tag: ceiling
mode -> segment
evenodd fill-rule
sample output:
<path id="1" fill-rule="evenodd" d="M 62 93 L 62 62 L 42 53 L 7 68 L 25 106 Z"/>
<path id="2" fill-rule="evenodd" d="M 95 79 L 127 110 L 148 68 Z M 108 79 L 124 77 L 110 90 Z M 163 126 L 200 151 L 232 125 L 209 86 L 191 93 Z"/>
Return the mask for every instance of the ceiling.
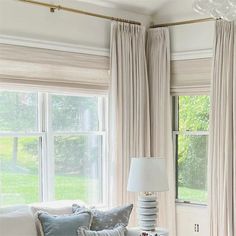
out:
<path id="1" fill-rule="evenodd" d="M 178 0 L 78 0 L 76 1 L 92 3 L 93 4 L 102 6 L 118 8 L 142 14 L 146 14 L 150 15 L 154 13 L 164 5 L 170 2 L 176 1 Z"/>

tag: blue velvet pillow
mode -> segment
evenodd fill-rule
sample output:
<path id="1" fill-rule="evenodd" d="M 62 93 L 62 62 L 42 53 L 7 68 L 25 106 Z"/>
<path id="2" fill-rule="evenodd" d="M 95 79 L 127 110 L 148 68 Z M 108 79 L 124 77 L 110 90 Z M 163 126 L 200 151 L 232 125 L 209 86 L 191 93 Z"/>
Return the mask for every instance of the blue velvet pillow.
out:
<path id="1" fill-rule="evenodd" d="M 87 211 L 86 212 L 82 212 L 78 214 L 66 215 L 61 215 L 57 216 L 51 215 L 45 212 L 38 212 L 38 218 L 41 224 L 42 230 L 44 236 L 77 236 L 77 231 L 79 227 L 83 226 L 89 228 L 91 224 L 92 220 L 92 216 L 91 212 Z"/>

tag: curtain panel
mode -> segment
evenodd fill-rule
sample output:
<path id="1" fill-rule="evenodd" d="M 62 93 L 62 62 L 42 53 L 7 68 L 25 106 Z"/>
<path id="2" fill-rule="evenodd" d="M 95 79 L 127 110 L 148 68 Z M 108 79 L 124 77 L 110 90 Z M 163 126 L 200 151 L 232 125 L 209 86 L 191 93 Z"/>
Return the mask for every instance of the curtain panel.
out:
<path id="1" fill-rule="evenodd" d="M 147 73 L 145 51 L 145 28 L 141 26 L 132 25 L 125 23 L 112 22 L 111 33 L 111 76 L 110 99 L 110 124 L 109 128 L 110 134 L 110 156 L 112 160 L 111 176 L 113 176 L 113 185 L 111 189 L 112 196 L 109 198 L 113 201 L 111 204 L 118 205 L 130 202 L 136 203 L 136 196 L 132 193 L 127 193 L 127 184 L 131 157 L 150 156 L 150 127 L 149 94 Z M 133 217 L 135 217 L 135 210 L 133 210 Z"/>
<path id="2" fill-rule="evenodd" d="M 233 23 L 226 22 L 219 20 L 216 23 L 214 50 L 212 83 L 210 127 L 209 144 L 209 150 L 208 169 L 209 177 L 208 181 L 210 224 L 210 236 L 235 236 L 236 232 L 236 179 L 236 103 L 236 80 L 234 68 L 235 58 L 234 31 L 234 27 Z"/>
<path id="3" fill-rule="evenodd" d="M 169 229 L 169 234 L 172 236 L 176 235 L 175 223 L 176 219 L 175 218 L 175 171 L 174 164 L 175 162 L 173 154 L 172 133 L 172 119 L 170 87 L 170 45 L 169 32 L 168 28 L 159 28 L 157 29 L 149 29 L 147 37 L 147 53 L 148 75 L 149 80 L 150 102 L 151 137 L 150 139 L 151 149 L 151 156 L 166 158 L 169 187 L 169 191 L 158 194 L 159 202 L 159 215 L 158 224 Z"/>

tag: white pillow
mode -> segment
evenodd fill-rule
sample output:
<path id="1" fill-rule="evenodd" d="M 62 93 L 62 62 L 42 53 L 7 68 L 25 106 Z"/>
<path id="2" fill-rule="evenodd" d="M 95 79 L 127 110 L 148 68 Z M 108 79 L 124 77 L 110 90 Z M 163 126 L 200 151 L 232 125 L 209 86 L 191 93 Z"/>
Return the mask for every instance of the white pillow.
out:
<path id="1" fill-rule="evenodd" d="M 89 230 L 85 227 L 79 227 L 77 231 L 78 235 L 79 236 L 125 236 L 127 232 L 127 229 L 121 224 L 122 225 L 118 225 L 113 229 L 106 229 L 99 231 L 95 231 Z"/>
<path id="2" fill-rule="evenodd" d="M 29 207 L 23 207 L 18 209 L 14 211 L 0 214 L 0 235 L 3 236 L 14 236 L 18 235 L 23 236 L 37 236 L 37 233 L 34 218 L 31 211 Z M 2 212 L 6 212 L 6 209 L 2 210 L 0 211 Z"/>
<path id="3" fill-rule="evenodd" d="M 86 205 L 82 202 L 78 200 L 62 200 L 58 201 L 54 201 L 41 203 L 31 204 L 31 208 L 34 215 L 36 213 L 39 211 L 43 211 L 48 213 L 51 214 L 57 215 L 72 214 L 72 205 L 75 203 L 82 204 L 83 206 Z"/>

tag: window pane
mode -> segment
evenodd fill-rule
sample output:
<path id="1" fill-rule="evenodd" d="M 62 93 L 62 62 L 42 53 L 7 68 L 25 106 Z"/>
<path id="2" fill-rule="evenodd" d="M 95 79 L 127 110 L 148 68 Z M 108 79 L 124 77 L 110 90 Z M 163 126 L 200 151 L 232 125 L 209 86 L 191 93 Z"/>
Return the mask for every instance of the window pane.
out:
<path id="1" fill-rule="evenodd" d="M 54 131 L 97 131 L 99 123 L 98 120 L 98 97 L 69 96 L 57 95 L 52 95 L 51 100 L 52 98 L 52 127 Z"/>
<path id="2" fill-rule="evenodd" d="M 209 122 L 209 114 L 210 100 L 209 96 L 180 96 L 179 99 L 179 131 L 189 130 L 190 131 L 206 131 L 208 130 Z"/>
<path id="3" fill-rule="evenodd" d="M 35 202 L 39 201 L 39 170 L 38 172 L 39 164 L 39 142 L 40 142 L 39 138 L 33 137 L 24 137 L 18 138 L 10 137 L 0 137 L 0 205 L 23 204 Z"/>
<path id="4" fill-rule="evenodd" d="M 178 149 L 178 181 L 178 194 L 177 198 L 183 200 L 191 201 L 196 202 L 207 202 L 207 183 L 207 136 L 197 136 L 177 135 Z"/>
<path id="5" fill-rule="evenodd" d="M 37 131 L 38 127 L 38 112 L 37 108 L 38 104 L 38 98 L 37 93 L 12 92 L 6 91 L 0 91 L 0 131 L 19 131 L 23 132 L 32 131 Z"/>
<path id="6" fill-rule="evenodd" d="M 88 203 L 96 204 L 102 202 L 102 136 L 98 135 L 82 135 L 78 136 L 57 136 L 54 141 L 55 159 L 56 184 L 55 195 L 57 200 L 66 199 L 80 199 Z"/>

